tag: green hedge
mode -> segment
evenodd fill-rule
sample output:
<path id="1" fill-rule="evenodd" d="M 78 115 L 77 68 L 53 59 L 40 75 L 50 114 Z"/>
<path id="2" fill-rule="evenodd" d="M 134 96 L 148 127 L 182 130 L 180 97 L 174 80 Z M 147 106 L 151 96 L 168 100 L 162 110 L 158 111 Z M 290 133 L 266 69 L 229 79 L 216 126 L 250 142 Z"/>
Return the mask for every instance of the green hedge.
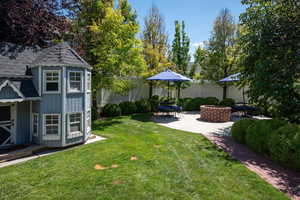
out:
<path id="1" fill-rule="evenodd" d="M 285 122 L 280 120 L 274 119 L 270 120 L 258 120 L 247 128 L 246 133 L 246 143 L 250 148 L 256 152 L 264 154 L 268 154 L 269 150 L 268 149 L 268 142 L 270 139 L 270 134 L 282 126 L 286 124 Z"/>
<path id="2" fill-rule="evenodd" d="M 118 104 L 108 104 L 104 106 L 102 112 L 103 116 L 107 117 L 111 117 L 120 116 L 121 114 L 121 109 Z"/>
<path id="3" fill-rule="evenodd" d="M 137 112 L 140 113 L 146 113 L 151 112 L 151 105 L 148 99 L 142 99 L 140 100 L 135 102 L 135 104 L 137 108 Z"/>
<path id="4" fill-rule="evenodd" d="M 282 120 L 277 119 L 267 120 L 261 120 L 245 119 L 237 122 L 233 124 L 232 131 L 232 135 L 233 139 L 239 143 L 245 144 L 254 151 L 261 154 L 268 155 L 271 159 L 280 164 L 294 169 L 300 172 L 300 127 L 298 124 L 294 124 L 288 123 Z"/>
<path id="5" fill-rule="evenodd" d="M 233 139 L 239 143 L 244 144 L 246 144 L 246 136 L 248 127 L 249 127 L 256 121 L 252 119 L 244 119 L 239 121 L 238 121 L 234 123 L 231 130 L 232 136 Z"/>
<path id="6" fill-rule="evenodd" d="M 120 106 L 122 115 L 126 115 L 135 113 L 137 110 L 136 104 L 133 102 L 123 102 L 118 105 Z"/>
<path id="7" fill-rule="evenodd" d="M 231 98 L 227 98 L 223 100 L 218 104 L 221 106 L 230 107 L 234 107 L 235 105 L 235 100 Z"/>
<path id="8" fill-rule="evenodd" d="M 300 129 L 299 125 L 295 124 L 285 124 L 287 125 L 283 126 L 275 131 L 271 132 L 270 138 L 268 142 L 268 146 L 270 153 L 271 158 L 280 164 L 288 166 L 297 170 L 300 171 Z"/>

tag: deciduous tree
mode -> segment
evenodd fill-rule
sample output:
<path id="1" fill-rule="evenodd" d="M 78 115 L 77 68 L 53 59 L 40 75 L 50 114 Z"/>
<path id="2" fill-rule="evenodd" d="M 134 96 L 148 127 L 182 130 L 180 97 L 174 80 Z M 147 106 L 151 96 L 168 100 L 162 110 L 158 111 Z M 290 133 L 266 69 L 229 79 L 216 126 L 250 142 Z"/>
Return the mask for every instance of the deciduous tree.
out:
<path id="1" fill-rule="evenodd" d="M 238 62 L 239 57 L 240 53 L 238 43 L 238 30 L 237 26 L 234 21 L 233 17 L 228 9 L 223 9 L 220 14 L 215 20 L 211 36 L 208 42 L 206 52 L 207 50 L 207 54 L 205 62 L 201 67 L 201 78 L 205 80 L 209 80 L 219 85 L 223 88 L 223 99 L 227 98 L 227 91 L 228 83 L 220 83 L 219 80 L 237 72 L 239 67 Z"/>
<path id="2" fill-rule="evenodd" d="M 70 26 L 70 22 L 66 15 L 68 11 L 68 4 L 64 4 L 65 0 L 60 1 L 54 0 L 2 0 L 0 3 L 0 41 L 16 43 L 20 44 L 33 45 L 47 46 L 49 42 L 55 39 L 61 39 L 64 33 L 68 31 Z M 77 0 L 66 0 L 70 3 Z"/>
<path id="3" fill-rule="evenodd" d="M 145 58 L 147 65 L 147 70 L 144 77 L 149 77 L 154 75 L 162 71 L 170 65 L 167 55 L 168 49 L 168 36 L 165 29 L 165 23 L 163 18 L 158 8 L 153 4 L 144 20 L 145 26 L 144 31 L 143 29 L 142 39 L 144 47 L 144 52 Z M 151 98 L 155 84 L 152 80 L 148 82 L 149 86 L 149 98 Z"/>
<path id="4" fill-rule="evenodd" d="M 300 96 L 298 88 L 298 84 L 300 79 L 300 5 L 299 1 L 293 0 L 243 0 L 242 3 L 247 6 L 247 11 L 240 16 L 241 22 L 245 29 L 245 33 L 241 36 L 241 44 L 244 55 L 242 59 L 243 73 L 244 80 L 249 84 L 249 96 L 252 101 L 265 105 L 269 105 L 276 108 L 278 116 L 288 119 L 295 122 L 300 122 Z"/>

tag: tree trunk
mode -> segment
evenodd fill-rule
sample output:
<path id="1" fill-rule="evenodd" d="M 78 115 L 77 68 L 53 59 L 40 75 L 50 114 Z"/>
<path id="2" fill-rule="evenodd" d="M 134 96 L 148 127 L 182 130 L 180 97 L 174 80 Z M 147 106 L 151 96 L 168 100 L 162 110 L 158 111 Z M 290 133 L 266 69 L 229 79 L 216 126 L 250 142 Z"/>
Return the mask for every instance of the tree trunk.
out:
<path id="1" fill-rule="evenodd" d="M 152 97 L 153 93 L 153 83 L 151 80 L 149 83 L 149 99 Z"/>
<path id="2" fill-rule="evenodd" d="M 181 93 L 181 83 L 178 83 L 177 97 L 179 99 L 180 99 Z"/>
<path id="3" fill-rule="evenodd" d="M 226 83 L 223 87 L 223 100 L 227 98 L 227 86 Z"/>

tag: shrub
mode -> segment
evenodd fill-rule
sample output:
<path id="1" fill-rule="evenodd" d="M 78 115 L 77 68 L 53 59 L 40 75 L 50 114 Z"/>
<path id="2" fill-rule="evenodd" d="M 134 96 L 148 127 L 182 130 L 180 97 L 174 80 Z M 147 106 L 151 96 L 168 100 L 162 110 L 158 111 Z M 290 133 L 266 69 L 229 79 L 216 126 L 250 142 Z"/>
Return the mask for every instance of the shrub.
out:
<path id="1" fill-rule="evenodd" d="M 155 95 L 156 96 L 152 96 L 149 100 L 150 105 L 151 103 L 151 111 L 155 112 L 156 110 L 157 112 L 158 105 L 159 107 L 160 101 L 159 96 Z"/>
<path id="2" fill-rule="evenodd" d="M 103 107 L 103 111 L 102 112 L 104 116 L 109 117 L 120 116 L 121 114 L 121 109 L 118 104 L 108 104 Z"/>
<path id="3" fill-rule="evenodd" d="M 242 119 L 242 120 L 235 122 L 232 127 L 231 132 L 232 133 L 232 137 L 235 141 L 239 143 L 244 144 L 246 143 L 245 140 L 246 135 L 248 127 L 254 123 L 256 121 L 252 119 Z"/>
<path id="4" fill-rule="evenodd" d="M 291 167 L 297 170 L 300 170 L 300 129 L 299 125 L 295 124 L 286 124 L 286 125 L 271 133 L 270 138 L 268 145 L 270 153 L 271 158 L 277 162 L 284 165 Z"/>
<path id="5" fill-rule="evenodd" d="M 215 97 L 207 97 L 206 99 L 205 97 L 204 104 L 207 105 L 218 105 L 219 104 L 219 100 Z"/>
<path id="6" fill-rule="evenodd" d="M 97 120 L 99 118 L 99 114 L 96 108 L 92 107 L 92 111 L 91 109 L 92 113 L 91 114 L 92 116 L 92 120 Z"/>
<path id="7" fill-rule="evenodd" d="M 186 98 L 185 97 L 183 106 L 184 110 L 188 111 L 192 111 L 196 110 L 196 101 L 194 99 L 190 98 Z"/>
<path id="8" fill-rule="evenodd" d="M 286 123 L 281 120 L 273 119 L 271 120 L 256 120 L 253 124 L 249 126 L 246 132 L 246 136 L 245 140 L 247 145 L 253 150 L 256 152 L 264 154 L 268 154 L 268 141 L 270 140 L 270 136 L 272 132 L 285 125 Z"/>
<path id="9" fill-rule="evenodd" d="M 137 110 L 137 108 L 134 102 L 123 102 L 119 104 L 119 105 L 121 109 L 121 113 L 124 115 L 132 114 L 136 112 Z"/>
<path id="10" fill-rule="evenodd" d="M 221 106 L 230 107 L 234 107 L 235 105 L 235 100 L 231 98 L 225 98 L 227 99 L 223 99 L 219 104 Z"/>
<path id="11" fill-rule="evenodd" d="M 146 99 L 142 99 L 140 100 L 135 102 L 135 104 L 137 108 L 137 112 L 142 113 L 146 113 L 151 112 L 151 106 L 150 102 Z"/>

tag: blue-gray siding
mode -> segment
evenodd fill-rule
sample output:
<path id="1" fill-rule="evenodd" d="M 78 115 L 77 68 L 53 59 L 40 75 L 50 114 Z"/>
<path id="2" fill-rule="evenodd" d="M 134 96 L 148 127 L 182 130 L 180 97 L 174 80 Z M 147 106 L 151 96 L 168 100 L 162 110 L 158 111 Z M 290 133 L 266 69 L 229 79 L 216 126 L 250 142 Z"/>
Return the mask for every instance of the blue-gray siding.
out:
<path id="1" fill-rule="evenodd" d="M 0 99 L 14 99 L 23 98 L 21 97 L 9 86 L 5 86 L 0 92 Z"/>
<path id="2" fill-rule="evenodd" d="M 16 144 L 26 144 L 30 142 L 30 102 L 28 101 L 24 102 L 22 102 L 17 104 L 17 119 L 16 136 Z"/>
<path id="3" fill-rule="evenodd" d="M 74 112 L 80 112 L 84 111 L 84 94 L 82 93 L 75 93 L 71 94 L 67 94 L 66 97 L 66 109 L 67 113 Z"/>

